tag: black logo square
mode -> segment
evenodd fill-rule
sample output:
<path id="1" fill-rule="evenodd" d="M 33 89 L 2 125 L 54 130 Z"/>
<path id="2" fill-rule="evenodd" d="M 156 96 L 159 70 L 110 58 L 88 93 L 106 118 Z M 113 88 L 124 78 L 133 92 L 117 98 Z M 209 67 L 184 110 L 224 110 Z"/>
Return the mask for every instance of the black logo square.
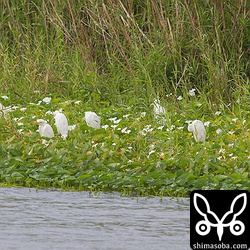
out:
<path id="1" fill-rule="evenodd" d="M 234 190 L 197 190 L 191 192 L 190 197 L 190 245 L 191 249 L 250 249 L 250 195 L 248 191 Z"/>

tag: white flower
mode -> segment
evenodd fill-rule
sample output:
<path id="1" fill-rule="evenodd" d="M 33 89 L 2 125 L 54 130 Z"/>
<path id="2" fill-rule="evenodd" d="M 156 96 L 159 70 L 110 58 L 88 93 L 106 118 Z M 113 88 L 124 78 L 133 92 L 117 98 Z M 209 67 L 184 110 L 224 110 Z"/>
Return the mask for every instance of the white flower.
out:
<path id="1" fill-rule="evenodd" d="M 209 127 L 210 123 L 210 121 L 206 121 L 208 122 L 204 122 L 204 126 L 207 127 Z"/>
<path id="2" fill-rule="evenodd" d="M 114 129 L 119 125 L 112 125 L 109 127 L 112 127 Z"/>
<path id="3" fill-rule="evenodd" d="M 236 118 L 232 119 L 233 122 L 236 123 L 238 119 L 239 118 Z"/>
<path id="4" fill-rule="evenodd" d="M 46 103 L 47 104 L 49 104 L 50 103 L 52 98 L 50 97 L 45 97 L 45 99 L 44 97 L 42 101 Z"/>
<path id="5" fill-rule="evenodd" d="M 162 130 L 164 127 L 165 126 L 161 126 L 156 129 L 163 131 Z"/>
<path id="6" fill-rule="evenodd" d="M 146 132 L 152 132 L 153 130 L 152 126 L 149 124 L 148 126 L 147 124 L 143 130 Z"/>
<path id="7" fill-rule="evenodd" d="M 106 130 L 109 126 L 110 125 L 102 125 L 102 128 Z"/>
<path id="8" fill-rule="evenodd" d="M 46 146 L 46 147 L 50 145 L 49 144 L 46 139 L 42 139 L 42 144 Z"/>
<path id="9" fill-rule="evenodd" d="M 3 109 L 3 111 L 4 115 L 5 115 L 10 112 L 12 112 L 14 111 L 10 108 L 12 107 L 7 107 Z"/>
<path id="10" fill-rule="evenodd" d="M 123 133 L 129 134 L 131 131 L 132 130 L 128 130 L 127 127 L 124 128 L 120 131 Z"/>
<path id="11" fill-rule="evenodd" d="M 222 148 L 219 150 L 219 154 L 225 154 L 226 152 L 226 150 Z"/>
<path id="12" fill-rule="evenodd" d="M 116 124 L 117 124 L 122 120 L 120 119 L 119 119 L 116 117 L 112 118 L 109 118 L 110 121 Z"/>
<path id="13" fill-rule="evenodd" d="M 127 118 L 131 115 L 129 114 L 125 114 L 127 115 L 123 115 L 123 118 Z"/>
<path id="14" fill-rule="evenodd" d="M 75 130 L 76 126 L 77 125 L 69 125 L 68 128 L 69 131 Z"/>
<path id="15" fill-rule="evenodd" d="M 40 93 L 40 91 L 38 90 L 34 90 L 34 93 Z"/>
<path id="16" fill-rule="evenodd" d="M 45 114 L 51 115 L 55 114 L 51 111 L 47 111 Z"/>
<path id="17" fill-rule="evenodd" d="M 196 142 L 203 141 L 201 142 L 205 142 L 206 134 L 205 128 L 202 122 L 198 120 L 194 120 L 191 124 L 188 125 L 188 131 L 193 133 L 193 136 Z"/>
<path id="18" fill-rule="evenodd" d="M 183 130 L 184 127 L 182 126 L 176 128 L 179 130 Z"/>
<path id="19" fill-rule="evenodd" d="M 12 112 L 14 110 L 16 110 L 20 107 L 16 106 L 12 106 L 14 107 L 11 107 Z"/>
<path id="20" fill-rule="evenodd" d="M 195 96 L 195 93 L 196 89 L 192 88 L 194 89 L 189 90 L 189 95 L 191 96 Z"/>
<path id="21" fill-rule="evenodd" d="M 1 98 L 5 100 L 10 98 L 7 97 L 9 96 L 1 96 Z"/>
<path id="22" fill-rule="evenodd" d="M 222 133 L 222 130 L 220 128 L 216 130 L 216 132 L 218 135 Z"/>
<path id="23" fill-rule="evenodd" d="M 202 106 L 202 103 L 197 103 L 197 106 L 200 107 Z"/>
<path id="24" fill-rule="evenodd" d="M 171 125 L 170 130 L 171 132 L 175 127 L 175 125 Z"/>
<path id="25" fill-rule="evenodd" d="M 25 125 L 21 122 L 17 123 L 18 126 L 22 126 Z"/>
<path id="26" fill-rule="evenodd" d="M 156 152 L 153 150 L 151 150 L 148 155 L 148 157 L 152 154 Z"/>
<path id="27" fill-rule="evenodd" d="M 180 101 L 184 98 L 182 96 L 178 96 L 177 99 L 179 101 Z"/>
<path id="28" fill-rule="evenodd" d="M 80 104 L 81 102 L 81 100 L 76 101 L 73 103 L 77 104 Z"/>
<path id="29" fill-rule="evenodd" d="M 140 134 L 144 136 L 146 136 L 146 133 L 143 131 L 139 131 L 139 135 Z"/>
<path id="30" fill-rule="evenodd" d="M 117 124 L 122 120 L 120 119 L 116 120 L 115 119 L 114 123 Z"/>
<path id="31" fill-rule="evenodd" d="M 217 111 L 216 110 L 215 115 L 219 116 L 221 113 L 221 111 Z"/>
<path id="32" fill-rule="evenodd" d="M 115 118 L 111 118 L 107 119 L 110 120 L 112 122 L 116 121 L 117 117 L 113 117 Z"/>
<path id="33" fill-rule="evenodd" d="M 146 116 L 146 112 L 141 112 L 141 116 L 144 117 Z"/>
<path id="34" fill-rule="evenodd" d="M 24 112 L 28 109 L 24 107 L 25 108 L 20 108 L 21 113 L 22 112 Z"/>
<path id="35" fill-rule="evenodd" d="M 232 143 L 227 145 L 231 148 L 233 148 L 234 144 L 235 143 Z"/>

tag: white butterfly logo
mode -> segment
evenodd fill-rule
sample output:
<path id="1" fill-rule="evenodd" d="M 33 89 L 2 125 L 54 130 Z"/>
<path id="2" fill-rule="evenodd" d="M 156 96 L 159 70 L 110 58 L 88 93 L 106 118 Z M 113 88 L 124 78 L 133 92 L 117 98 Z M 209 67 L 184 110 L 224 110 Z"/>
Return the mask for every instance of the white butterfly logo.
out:
<path id="1" fill-rule="evenodd" d="M 246 207 L 247 201 L 247 197 L 246 193 L 239 194 L 239 195 L 235 197 L 231 204 L 230 209 L 229 211 L 225 213 L 221 219 L 219 219 L 217 215 L 212 211 L 210 210 L 210 206 L 206 198 L 202 195 L 198 193 L 195 193 L 193 199 L 194 206 L 197 212 L 204 217 L 204 220 L 199 221 L 196 225 L 195 228 L 197 233 L 202 236 L 206 235 L 210 232 L 211 228 L 211 226 L 213 227 L 217 227 L 217 233 L 219 240 L 220 241 L 221 241 L 223 233 L 224 233 L 224 227 L 230 227 L 230 231 L 232 234 L 237 236 L 242 234 L 245 230 L 245 226 L 242 221 L 236 220 L 236 217 L 240 215 L 244 210 Z M 206 206 L 206 211 L 205 213 L 201 211 L 202 210 L 198 207 L 197 200 L 201 198 L 204 202 Z M 243 205 L 239 211 L 235 213 L 234 212 L 236 202 L 243 197 Z M 223 223 L 229 214 L 233 214 L 233 216 L 232 220 L 228 223 Z M 208 213 L 209 214 L 214 217 L 217 223 L 213 223 L 209 221 L 208 217 Z"/>

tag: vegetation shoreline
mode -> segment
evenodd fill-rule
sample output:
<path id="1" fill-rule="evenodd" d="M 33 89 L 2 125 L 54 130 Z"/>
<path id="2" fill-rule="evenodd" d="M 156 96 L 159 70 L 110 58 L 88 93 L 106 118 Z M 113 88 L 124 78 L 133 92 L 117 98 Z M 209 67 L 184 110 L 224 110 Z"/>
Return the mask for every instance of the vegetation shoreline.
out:
<path id="1" fill-rule="evenodd" d="M 125 195 L 148 196 L 187 196 L 193 189 L 239 189 L 250 190 L 249 172 L 250 164 L 249 144 L 250 116 L 249 50 L 250 44 L 249 27 L 250 4 L 247 0 L 213 1 L 160 0 L 156 2 L 152 0 L 144 1 L 48 1 L 3 1 L 0 5 L 0 30 L 2 35 L 0 42 L 0 82 L 1 86 L 0 101 L 5 107 L 0 113 L 0 185 L 18 185 L 28 187 L 94 191 L 117 191 Z M 38 127 L 33 122 L 40 118 L 47 120 L 56 132 L 52 112 L 61 109 L 72 125 L 76 125 L 65 142 L 58 136 L 45 142 L 36 131 Z M 188 121 L 196 119 L 206 123 L 207 141 L 196 143 L 187 129 Z M 83 118 L 85 111 L 95 111 L 101 118 L 102 128 L 97 130 L 88 127 Z M 160 119 L 156 118 L 152 104 L 157 98 L 167 111 Z M 51 98 L 50 103 L 43 100 L 47 97 Z"/>

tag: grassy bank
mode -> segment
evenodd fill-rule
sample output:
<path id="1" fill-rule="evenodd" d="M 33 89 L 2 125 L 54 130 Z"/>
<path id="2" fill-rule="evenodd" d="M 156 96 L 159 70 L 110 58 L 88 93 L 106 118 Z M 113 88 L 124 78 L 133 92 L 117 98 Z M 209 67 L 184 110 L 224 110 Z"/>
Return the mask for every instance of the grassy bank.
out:
<path id="1" fill-rule="evenodd" d="M 10 185 L 15 184 L 27 186 L 65 188 L 88 190 L 118 191 L 122 193 L 140 195 L 187 195 L 192 189 L 235 189 L 250 189 L 249 176 L 250 159 L 249 148 L 249 106 L 250 102 L 249 75 L 250 38 L 249 31 L 249 1 L 188 1 L 184 0 L 136 1 L 10 1 L 5 0 L 0 3 L 0 23 L 1 39 L 0 47 L 1 67 L 0 74 L 1 96 L 9 96 L 7 100 L 0 99 L 5 107 L 12 107 L 12 111 L 0 116 L 0 138 L 1 142 L 0 157 L 0 180 Z M 36 131 L 37 126 L 32 123 L 39 118 L 47 119 L 53 126 L 52 116 L 49 111 L 54 111 L 61 108 L 67 116 L 71 125 L 75 124 L 76 128 L 70 132 L 69 139 L 64 142 L 59 136 L 50 142 L 45 143 Z M 205 143 L 195 143 L 192 135 L 187 132 L 187 121 L 196 119 L 211 123 L 206 127 L 207 139 Z M 94 130 L 88 127 L 83 119 L 84 111 L 93 110 L 101 116 L 103 128 L 99 130 Z M 164 124 L 159 124 L 154 117 L 151 104 L 155 98 L 159 98 L 167 111 Z M 52 97 L 51 103 L 38 102 L 48 96 Z M 188 90 L 196 88 L 196 96 L 190 96 Z"/>

